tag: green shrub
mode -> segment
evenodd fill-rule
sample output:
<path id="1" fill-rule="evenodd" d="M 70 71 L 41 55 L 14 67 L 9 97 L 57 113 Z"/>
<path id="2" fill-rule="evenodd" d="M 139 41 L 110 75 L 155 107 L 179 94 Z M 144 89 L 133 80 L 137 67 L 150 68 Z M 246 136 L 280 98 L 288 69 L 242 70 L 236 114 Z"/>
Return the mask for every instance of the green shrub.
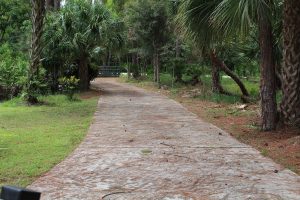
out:
<path id="1" fill-rule="evenodd" d="M 209 67 L 208 67 L 204 65 L 192 64 L 188 64 L 186 68 L 185 69 L 185 74 L 189 76 L 201 76 L 203 74 L 210 74 Z"/>
<path id="2" fill-rule="evenodd" d="M 8 44 L 3 44 L 5 45 L 0 46 L 0 83 L 1 91 L 2 91 L 0 95 L 4 98 L 11 98 L 16 95 L 22 90 L 24 82 L 25 77 L 26 78 L 28 63 L 23 55 L 15 55 L 11 49 Z"/>
<path id="3" fill-rule="evenodd" d="M 66 77 L 63 77 L 59 79 L 59 82 L 62 88 L 62 91 L 65 93 L 69 100 L 74 100 L 74 94 L 77 92 L 79 83 L 80 80 L 75 77 L 76 76 L 71 76 L 70 78 Z"/>
<path id="4" fill-rule="evenodd" d="M 32 104 L 34 104 L 38 103 L 38 96 L 43 95 L 49 94 L 49 84 L 45 78 L 46 76 L 46 71 L 45 69 L 40 67 L 38 75 L 35 75 L 31 77 L 26 77 L 23 82 L 24 82 L 24 86 L 22 96 L 22 98 L 26 100 Z"/>
<path id="5" fill-rule="evenodd" d="M 99 70 L 99 66 L 96 64 L 95 63 L 91 63 L 89 67 L 89 80 L 91 81 L 98 77 Z"/>

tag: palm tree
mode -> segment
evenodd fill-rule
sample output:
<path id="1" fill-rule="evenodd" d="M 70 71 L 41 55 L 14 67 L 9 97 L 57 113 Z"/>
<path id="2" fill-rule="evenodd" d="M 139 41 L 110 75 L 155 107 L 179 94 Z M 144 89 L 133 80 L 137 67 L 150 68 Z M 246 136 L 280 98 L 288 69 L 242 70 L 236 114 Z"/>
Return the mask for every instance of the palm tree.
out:
<path id="1" fill-rule="evenodd" d="M 273 48 L 273 31 L 271 18 L 277 5 L 278 1 L 268 0 L 243 0 L 239 1 L 233 0 L 223 0 L 216 9 L 213 14 L 213 19 L 214 27 L 219 30 L 218 33 L 222 33 L 226 36 L 235 34 L 237 32 L 243 35 L 247 34 L 250 28 L 252 28 L 257 25 L 258 27 L 261 59 L 260 60 L 261 82 L 260 90 L 261 102 L 262 124 L 262 130 L 265 131 L 273 130 L 276 128 L 277 116 L 276 89 L 275 59 Z"/>
<path id="2" fill-rule="evenodd" d="M 294 0 L 285 0 L 284 3 L 284 59 L 284 64 L 282 73 L 282 85 L 283 97 L 281 105 L 281 113 L 283 118 L 285 122 L 294 124 L 299 125 L 300 123 L 300 52 L 300 19 L 299 15 L 300 5 L 300 1 Z"/>
<path id="3" fill-rule="evenodd" d="M 114 55 L 120 55 L 121 50 L 122 52 L 122 48 L 124 45 L 124 23 L 120 21 L 117 19 L 112 18 L 107 21 L 108 32 L 107 30 L 104 34 L 105 41 L 103 41 L 103 46 L 106 50 L 106 54 L 104 59 L 103 60 L 105 61 L 105 65 L 110 66 L 112 55 L 114 52 Z"/>
<path id="4" fill-rule="evenodd" d="M 106 7 L 97 1 L 96 0 L 92 6 L 88 0 L 73 0 L 67 2 L 60 12 L 52 12 L 47 18 L 47 23 L 44 40 L 46 44 L 46 48 L 44 50 L 45 57 L 44 62 L 53 77 L 53 83 L 57 83 L 58 71 L 57 67 L 68 69 L 68 73 L 71 74 L 77 73 L 80 80 L 79 86 L 82 91 L 87 90 L 89 87 L 91 76 L 93 71 L 91 71 L 92 65 L 92 60 L 96 60 L 100 62 L 101 55 L 104 55 L 106 49 L 112 50 L 121 49 L 122 43 L 122 23 L 112 17 Z M 59 70 L 63 72 L 67 70 Z"/>
<path id="5" fill-rule="evenodd" d="M 43 66 L 47 71 L 48 77 L 51 77 L 51 88 L 52 92 L 58 91 L 59 83 L 58 79 L 62 76 L 63 69 L 68 68 L 73 61 L 73 46 L 66 36 L 66 30 L 64 26 L 63 19 L 60 12 L 52 12 L 47 15 L 47 19 L 45 25 L 45 30 L 43 36 L 43 40 L 45 45 L 42 52 L 43 60 Z"/>
<path id="6" fill-rule="evenodd" d="M 40 58 L 42 47 L 41 42 L 41 38 L 43 33 L 43 29 L 45 10 L 45 1 L 37 0 L 31 0 L 32 6 L 32 33 L 31 52 L 30 57 L 31 61 L 29 70 L 28 75 L 28 81 L 26 85 L 27 99 L 28 103 L 32 104 L 36 104 L 38 102 L 37 97 L 36 98 L 38 88 L 37 79 L 39 75 Z"/>
<path id="7" fill-rule="evenodd" d="M 222 70 L 236 82 L 240 88 L 243 95 L 242 99 L 246 101 L 248 100 L 249 94 L 246 88 L 242 82 L 237 75 L 230 70 L 218 57 L 217 46 L 223 42 L 224 38 L 222 34 L 218 34 L 212 25 L 212 15 L 215 10 L 222 0 L 215 0 L 211 1 L 201 0 L 188 0 L 183 2 L 179 10 L 178 20 L 182 25 L 184 33 L 195 41 L 197 45 L 201 48 L 204 53 L 209 55 L 212 63 L 212 91 L 225 94 L 231 94 L 224 90 L 220 83 L 219 71 Z"/>
<path id="8" fill-rule="evenodd" d="M 72 50 L 74 61 L 75 59 L 78 66 L 78 76 L 80 80 L 80 89 L 83 91 L 88 90 L 90 81 L 89 74 L 89 68 L 91 53 L 96 49 L 100 47 L 105 39 L 103 36 L 105 31 L 109 31 L 109 25 L 108 23 L 111 16 L 106 8 L 97 1 L 92 7 L 88 1 L 77 0 L 73 1 L 67 2 L 65 9 L 63 9 L 63 15 L 60 19 L 64 29 L 65 41 L 71 44 L 70 47 Z"/>
<path id="9" fill-rule="evenodd" d="M 260 94 L 261 98 L 262 124 L 262 130 L 267 131 L 276 129 L 277 115 L 276 90 L 276 81 L 275 64 L 273 48 L 273 43 L 272 24 L 270 18 L 269 20 L 270 10 L 266 8 L 264 9 L 259 9 L 258 14 L 259 39 L 260 43 L 261 63 L 260 61 L 261 77 Z M 270 6 L 270 2 L 267 2 L 269 6 Z"/>
<path id="10" fill-rule="evenodd" d="M 262 120 L 262 130 L 266 131 L 276 129 L 277 113 L 275 80 L 275 67 L 273 51 L 272 26 L 271 17 L 274 5 L 278 1 L 266 0 L 243 0 L 239 1 L 233 0 L 214 0 L 210 1 L 200 0 L 187 0 L 182 4 L 187 8 L 184 21 L 188 24 L 188 28 L 192 31 L 192 35 L 204 46 L 210 46 L 212 48 L 211 44 L 215 44 L 216 41 L 221 41 L 232 36 L 236 36 L 237 32 L 244 34 L 248 32 L 249 28 L 258 24 L 261 55 L 261 98 Z M 213 51 L 211 51 L 212 60 L 217 61 Z M 217 83 L 217 79 L 213 81 Z"/>

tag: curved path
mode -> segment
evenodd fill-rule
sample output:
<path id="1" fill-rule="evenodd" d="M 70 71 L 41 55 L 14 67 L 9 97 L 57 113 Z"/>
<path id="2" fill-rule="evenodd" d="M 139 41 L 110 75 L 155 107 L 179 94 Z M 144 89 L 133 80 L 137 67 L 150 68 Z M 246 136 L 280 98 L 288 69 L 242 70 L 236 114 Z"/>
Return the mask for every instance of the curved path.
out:
<path id="1" fill-rule="evenodd" d="M 136 200 L 181 200 L 230 199 L 234 200 L 255 199 L 259 200 L 266 199 L 277 200 L 281 199 L 292 200 L 300 199 L 300 177 L 294 173 L 279 166 L 269 159 L 262 156 L 254 149 L 237 141 L 228 134 L 216 127 L 201 120 L 195 115 L 189 112 L 178 103 L 163 96 L 145 91 L 130 85 L 118 83 L 112 79 L 99 79 L 93 82 L 93 87 L 103 91 L 93 123 L 86 138 L 78 148 L 64 161 L 33 183 L 30 188 L 43 192 L 43 199 L 52 200 L 62 199 L 67 200 L 96 200 L 100 199 L 111 200 L 115 199 Z"/>

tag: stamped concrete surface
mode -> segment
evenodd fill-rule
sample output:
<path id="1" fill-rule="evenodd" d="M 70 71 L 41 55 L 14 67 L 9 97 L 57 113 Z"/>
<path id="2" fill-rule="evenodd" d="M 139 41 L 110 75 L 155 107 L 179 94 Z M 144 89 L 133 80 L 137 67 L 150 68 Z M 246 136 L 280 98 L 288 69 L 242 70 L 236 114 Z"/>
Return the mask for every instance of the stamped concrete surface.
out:
<path id="1" fill-rule="evenodd" d="M 148 92 L 130 85 L 119 83 L 113 79 L 98 79 L 92 83 L 92 87 L 102 91 L 94 121 L 85 140 L 68 158 L 32 184 L 29 188 L 41 191 L 43 200 L 69 199 L 74 200 L 80 199 L 93 200 L 185 200 L 228 199 L 237 200 L 241 199 L 274 200 L 300 200 L 300 177 L 294 173 L 276 164 L 271 160 L 262 156 L 258 151 L 237 141 L 225 132 L 214 126 L 203 121 L 176 102 L 158 94 Z"/>

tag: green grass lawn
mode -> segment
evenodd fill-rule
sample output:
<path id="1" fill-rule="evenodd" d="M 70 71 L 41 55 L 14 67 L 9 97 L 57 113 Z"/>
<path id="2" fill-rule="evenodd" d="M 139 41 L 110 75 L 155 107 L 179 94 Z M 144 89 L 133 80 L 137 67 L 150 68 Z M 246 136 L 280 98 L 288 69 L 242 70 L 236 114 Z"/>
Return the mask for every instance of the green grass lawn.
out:
<path id="1" fill-rule="evenodd" d="M 224 76 L 221 77 L 221 83 L 225 90 L 233 94 L 233 96 L 229 96 L 221 94 L 211 93 L 211 79 L 210 75 L 204 75 L 200 77 L 203 84 L 202 86 L 195 86 L 198 88 L 202 88 L 202 94 L 196 97 L 197 98 L 218 103 L 227 103 L 231 104 L 241 102 L 241 92 L 238 86 L 230 77 Z M 259 77 L 255 78 L 251 78 L 255 80 L 250 80 L 242 79 L 242 80 L 250 95 L 254 99 L 259 99 Z M 136 80 L 132 79 L 126 82 L 134 83 L 141 86 L 151 84 L 153 79 L 151 74 L 141 80 Z M 161 73 L 161 85 L 165 85 L 171 88 L 172 86 L 172 75 L 165 73 Z M 177 92 L 181 90 L 192 89 L 191 87 L 178 83 L 174 83 L 172 90 Z M 192 78 L 191 77 L 184 75 L 183 78 L 186 82 Z M 126 76 L 122 76 L 121 79 L 126 80 Z"/>
<path id="2" fill-rule="evenodd" d="M 42 100 L 48 104 L 37 106 L 30 106 L 24 105 L 20 99 L 15 99 L 4 103 L 0 103 L 0 185 L 7 184 L 21 186 L 25 186 L 29 184 L 36 178 L 50 169 L 56 164 L 63 160 L 82 140 L 86 134 L 96 108 L 98 97 L 79 101 L 68 101 L 64 95 L 53 96 L 43 97 Z"/>
<path id="3" fill-rule="evenodd" d="M 204 93 L 205 94 L 199 96 L 198 98 L 205 100 L 207 100 L 218 103 L 227 103 L 234 104 L 232 103 L 242 102 L 240 97 L 242 93 L 241 92 L 239 87 L 230 77 L 224 76 L 221 79 L 221 83 L 224 89 L 234 95 L 232 96 L 224 95 L 222 94 L 212 93 L 210 87 L 211 89 L 211 77 L 209 76 L 202 76 L 201 79 L 203 81 L 204 85 L 207 89 Z M 255 100 L 259 99 L 259 77 L 254 80 L 241 79 L 249 93 L 251 98 Z"/>

